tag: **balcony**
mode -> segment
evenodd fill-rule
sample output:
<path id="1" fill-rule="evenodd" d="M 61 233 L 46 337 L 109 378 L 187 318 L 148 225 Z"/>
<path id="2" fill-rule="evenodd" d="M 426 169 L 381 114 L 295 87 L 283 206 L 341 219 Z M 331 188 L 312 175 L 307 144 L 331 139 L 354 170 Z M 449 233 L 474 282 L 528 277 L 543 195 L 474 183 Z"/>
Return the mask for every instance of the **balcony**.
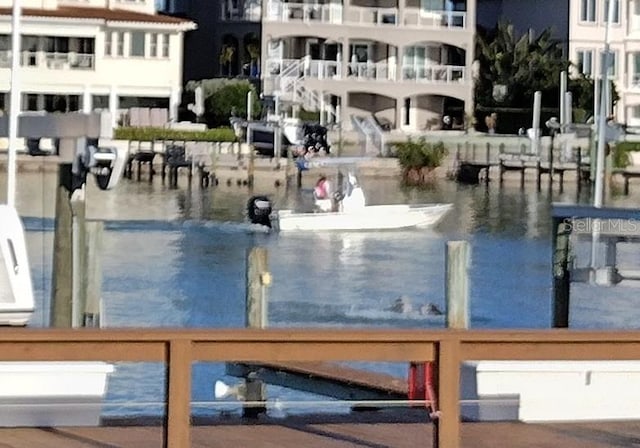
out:
<path id="1" fill-rule="evenodd" d="M 433 83 L 458 83 L 464 81 L 466 68 L 462 66 L 440 65 L 429 65 L 420 67 L 410 66 L 402 66 L 402 80 L 405 81 L 426 82 Z"/>
<path id="2" fill-rule="evenodd" d="M 68 69 L 75 70 L 91 70 L 95 69 L 95 54 L 72 53 L 74 52 L 64 53 L 27 51 L 22 51 L 20 57 L 21 66 L 25 67 L 44 68 L 54 70 L 64 70 Z M 0 68 L 9 68 L 11 65 L 11 50 L 0 51 Z"/>
<path id="3" fill-rule="evenodd" d="M 405 28 L 466 29 L 466 12 L 460 11 L 427 11 L 417 8 L 405 8 L 401 18 L 398 8 L 373 8 L 352 6 L 346 9 L 340 4 L 324 4 L 288 3 L 272 0 L 267 3 L 267 11 L 266 20 L 271 22 L 290 23 L 302 22 L 307 23 L 346 24 L 356 26 L 381 26 L 393 28 L 401 27 Z"/>
<path id="4" fill-rule="evenodd" d="M 368 62 L 348 63 L 346 73 L 343 69 L 343 63 L 331 60 L 312 60 L 303 58 L 299 59 L 267 59 L 268 77 L 284 77 L 300 79 L 304 78 L 309 79 L 324 80 L 328 79 L 367 82 L 393 82 L 397 80 L 397 64 L 393 61 L 384 60 L 379 62 Z M 400 70 L 402 82 L 408 82 L 436 84 L 457 84 L 465 82 L 467 74 L 465 66 L 447 65 L 403 65 Z"/>
<path id="5" fill-rule="evenodd" d="M 342 23 L 342 16 L 343 10 L 342 5 L 336 4 L 318 4 L 296 3 L 286 3 L 275 1 L 269 1 L 267 7 L 267 21 L 278 22 L 329 23 L 330 24 L 338 24 Z"/>
<path id="6" fill-rule="evenodd" d="M 224 2 L 221 6 L 221 21 L 230 22 L 260 22 L 261 20 L 262 10 L 260 4 L 255 4 L 247 5 L 243 8 L 235 7 Z"/>

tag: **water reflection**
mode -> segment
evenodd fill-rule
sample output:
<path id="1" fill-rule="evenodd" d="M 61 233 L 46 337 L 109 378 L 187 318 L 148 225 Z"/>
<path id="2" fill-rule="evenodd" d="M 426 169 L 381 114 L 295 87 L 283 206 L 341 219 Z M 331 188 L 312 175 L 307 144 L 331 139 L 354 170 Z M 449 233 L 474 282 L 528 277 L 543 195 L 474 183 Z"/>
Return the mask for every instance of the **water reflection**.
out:
<path id="1" fill-rule="evenodd" d="M 125 181 L 114 191 L 104 192 L 88 184 L 89 218 L 106 220 L 103 257 L 103 296 L 105 312 L 103 320 L 107 326 L 242 327 L 244 323 L 246 253 L 252 246 L 266 246 L 274 284 L 270 289 L 269 323 L 274 327 L 365 327 L 432 328 L 445 326 L 442 316 L 399 315 L 386 309 L 400 294 L 411 298 L 414 303 L 432 302 L 444 310 L 444 253 L 447 240 L 468 239 L 472 248 L 470 279 L 471 327 L 478 328 L 544 328 L 550 325 L 551 268 L 550 201 L 576 202 L 577 190 L 567 187 L 563 193 L 546 189 L 537 192 L 533 183 L 520 190 L 519 184 L 463 186 L 444 179 L 428 189 L 403 189 L 395 179 L 363 178 L 370 204 L 396 203 L 453 202 L 455 207 L 435 229 L 379 232 L 270 234 L 254 232 L 255 228 L 242 223 L 246 201 L 253 194 L 245 187 L 221 185 L 212 189 L 188 188 L 183 182 L 178 189 L 168 189 L 157 176 L 152 183 Z M 22 173 L 19 178 L 18 208 L 25 219 L 37 304 L 33 326 L 47 326 L 50 291 L 52 236 L 56 177 L 49 173 Z M 604 288 L 574 283 L 572 290 L 571 326 L 584 328 L 639 327 L 640 311 L 636 305 L 637 289 L 628 287 Z M 120 367 L 109 388 L 109 401 L 160 401 L 161 372 L 138 366 Z M 304 208 L 310 205 L 309 187 L 299 191 L 267 186 L 254 192 L 270 194 L 278 205 Z M 211 399 L 211 379 L 224 376 L 221 364 L 196 370 L 193 399 Z M 608 203 L 618 206 L 637 206 L 639 195 L 609 197 Z M 639 262 L 636 247 L 621 247 L 621 260 L 625 265 Z M 588 201 L 588 192 L 583 192 L 580 201 Z"/>

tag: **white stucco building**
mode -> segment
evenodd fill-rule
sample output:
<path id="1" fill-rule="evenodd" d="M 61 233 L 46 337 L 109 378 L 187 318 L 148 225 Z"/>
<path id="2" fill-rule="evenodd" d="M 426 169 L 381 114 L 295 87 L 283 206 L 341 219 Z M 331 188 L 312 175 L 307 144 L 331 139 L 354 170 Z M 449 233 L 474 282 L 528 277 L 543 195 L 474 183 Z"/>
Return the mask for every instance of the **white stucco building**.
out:
<path id="1" fill-rule="evenodd" d="M 640 126 L 640 0 L 612 0 L 614 4 L 612 22 L 610 29 L 610 47 L 613 53 L 613 63 L 609 70 L 609 77 L 614 80 L 620 99 L 612 112 L 618 122 L 625 123 L 630 126 Z M 571 0 L 570 9 L 570 56 L 579 71 L 595 79 L 601 77 L 603 60 L 602 53 L 604 48 L 607 12 L 609 0 Z"/>
<path id="2" fill-rule="evenodd" d="M 476 0 L 347 0 L 335 2 L 323 1 L 311 4 L 269 0 L 262 4 L 262 75 L 264 92 L 277 94 L 283 100 L 297 102 L 306 108 L 319 109 L 329 122 L 339 121 L 348 128 L 351 116 L 366 116 L 370 114 L 389 123 L 395 129 L 422 130 L 440 126 L 443 115 L 449 114 L 462 125 L 464 115 L 473 112 L 473 86 L 471 71 L 474 55 Z"/>
<path id="3" fill-rule="evenodd" d="M 115 126 L 132 106 L 166 109 L 169 120 L 176 118 L 182 90 L 183 38 L 185 32 L 196 28 L 195 24 L 189 20 L 157 14 L 154 0 L 22 0 L 20 73 L 21 111 L 90 111 L 98 109 L 110 109 Z M 10 83 L 12 0 L 0 0 L 0 109 L 8 111 Z"/>

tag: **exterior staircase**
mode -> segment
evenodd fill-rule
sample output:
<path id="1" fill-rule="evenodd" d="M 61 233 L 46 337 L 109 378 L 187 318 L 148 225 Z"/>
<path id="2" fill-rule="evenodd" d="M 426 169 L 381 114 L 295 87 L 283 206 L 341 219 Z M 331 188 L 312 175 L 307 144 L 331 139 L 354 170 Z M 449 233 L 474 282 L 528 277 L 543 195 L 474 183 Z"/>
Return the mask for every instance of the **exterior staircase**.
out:
<path id="1" fill-rule="evenodd" d="M 288 61 L 282 65 L 280 72 L 275 78 L 274 86 L 275 90 L 274 93 L 283 101 L 299 105 L 308 111 L 317 112 L 321 112 L 321 124 L 333 123 L 337 123 L 339 120 L 338 112 L 329 100 L 329 96 L 307 88 L 304 81 L 307 76 L 310 58 L 307 56 L 299 60 Z"/>
<path id="2" fill-rule="evenodd" d="M 364 117 L 360 116 L 352 115 L 351 118 L 354 130 L 356 130 L 358 134 L 361 147 L 361 155 L 367 155 L 380 156 L 384 157 L 388 156 L 388 147 L 385 133 L 373 116 L 372 114 Z"/>

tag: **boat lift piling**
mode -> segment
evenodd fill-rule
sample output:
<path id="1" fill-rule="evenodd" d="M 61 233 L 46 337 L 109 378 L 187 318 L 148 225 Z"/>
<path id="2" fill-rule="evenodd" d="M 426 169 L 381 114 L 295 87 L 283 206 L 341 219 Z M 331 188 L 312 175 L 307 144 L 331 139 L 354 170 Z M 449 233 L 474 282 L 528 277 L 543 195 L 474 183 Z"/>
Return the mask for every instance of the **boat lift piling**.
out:
<path id="1" fill-rule="evenodd" d="M 248 250 L 247 256 L 246 279 L 247 283 L 246 294 L 246 324 L 247 328 L 265 329 L 268 325 L 268 296 L 267 291 L 271 283 L 271 275 L 268 270 L 268 256 L 267 249 L 263 247 L 254 247 Z M 243 418 L 256 418 L 261 414 L 266 413 L 266 388 L 264 382 L 256 376 L 255 372 L 249 371 L 244 375 L 245 395 L 244 400 L 252 403 L 261 402 L 263 405 L 243 405 Z"/>
<path id="2" fill-rule="evenodd" d="M 87 321 L 88 307 L 90 303 L 91 322 L 98 322 L 100 278 L 95 274 L 95 267 L 87 264 L 98 261 L 100 231 L 94 235 L 92 226 L 87 226 L 84 181 L 79 186 L 80 179 L 73 174 L 75 168 L 72 164 L 81 164 L 76 155 L 87 149 L 87 139 L 112 138 L 113 134 L 110 115 L 103 113 L 24 115 L 19 116 L 19 138 L 37 140 L 49 138 L 58 140 L 57 151 L 60 160 L 56 196 L 51 308 L 50 322 L 53 327 L 82 327 Z M 0 135 L 5 135 L 8 128 L 7 117 L 0 117 Z M 87 243 L 96 245 L 88 248 Z"/>

